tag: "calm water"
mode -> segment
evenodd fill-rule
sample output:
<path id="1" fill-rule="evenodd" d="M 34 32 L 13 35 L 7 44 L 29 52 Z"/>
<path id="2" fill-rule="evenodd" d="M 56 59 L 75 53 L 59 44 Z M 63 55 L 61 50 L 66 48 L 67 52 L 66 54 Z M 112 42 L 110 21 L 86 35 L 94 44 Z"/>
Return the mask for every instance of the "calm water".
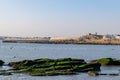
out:
<path id="1" fill-rule="evenodd" d="M 13 61 L 17 61 L 25 59 L 29 59 L 46 58 L 69 58 L 67 57 L 76 58 L 85 59 L 87 61 L 101 58 L 106 57 L 110 57 L 120 59 L 120 46 L 116 45 L 117 46 L 113 45 L 82 45 L 64 44 L 38 44 L 20 43 L 0 43 L 0 59 L 4 60 L 7 63 Z M 94 77 L 88 76 L 88 75 L 84 73 L 80 73 L 79 75 L 61 76 L 51 76 L 33 77 L 26 74 L 15 74 L 11 76 L 0 76 L 0 80 L 120 80 L 120 76 L 100 76 Z M 103 67 L 100 69 L 102 69 L 101 73 L 119 73 L 120 67 Z M 5 66 L 4 66 L 0 68 L 1 69 L 6 69 L 9 67 Z"/>

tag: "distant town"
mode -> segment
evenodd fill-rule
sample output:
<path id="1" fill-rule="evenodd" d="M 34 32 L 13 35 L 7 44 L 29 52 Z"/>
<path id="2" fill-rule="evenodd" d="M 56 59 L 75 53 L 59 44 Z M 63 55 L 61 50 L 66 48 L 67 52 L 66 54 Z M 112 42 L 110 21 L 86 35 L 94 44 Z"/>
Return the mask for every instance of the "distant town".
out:
<path id="1" fill-rule="evenodd" d="M 60 44 L 99 44 L 114 45 L 120 45 L 120 35 L 118 34 L 115 35 L 111 34 L 102 35 L 95 33 L 94 34 L 90 33 L 89 34 L 78 37 L 5 37 L 1 36 L 0 39 L 1 41 L 5 43 L 6 42 L 22 43 L 45 43 Z"/>

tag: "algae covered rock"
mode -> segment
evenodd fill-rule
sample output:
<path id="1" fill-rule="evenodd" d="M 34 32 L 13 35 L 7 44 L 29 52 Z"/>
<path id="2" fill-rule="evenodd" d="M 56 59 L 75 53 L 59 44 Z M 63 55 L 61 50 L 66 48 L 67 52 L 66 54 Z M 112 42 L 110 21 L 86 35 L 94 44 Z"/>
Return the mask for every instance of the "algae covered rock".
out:
<path id="1" fill-rule="evenodd" d="M 118 60 L 111 58 L 102 58 L 95 61 L 99 63 L 102 65 L 120 65 L 120 60 Z"/>
<path id="2" fill-rule="evenodd" d="M 41 59 L 30 60 L 26 60 L 15 62 L 10 62 L 9 65 L 13 67 L 16 72 L 22 72 L 27 73 L 33 76 L 45 76 L 60 75 L 66 75 L 77 74 L 79 72 L 96 71 L 100 70 L 100 65 L 101 67 L 100 63 L 87 63 L 82 59 L 67 58 L 53 59 L 43 58 L 39 58 Z"/>
<path id="3" fill-rule="evenodd" d="M 89 63 L 81 65 L 78 66 L 73 69 L 76 71 L 82 72 L 95 71 L 100 71 L 100 68 L 101 64 L 99 63 L 94 62 L 96 63 Z"/>

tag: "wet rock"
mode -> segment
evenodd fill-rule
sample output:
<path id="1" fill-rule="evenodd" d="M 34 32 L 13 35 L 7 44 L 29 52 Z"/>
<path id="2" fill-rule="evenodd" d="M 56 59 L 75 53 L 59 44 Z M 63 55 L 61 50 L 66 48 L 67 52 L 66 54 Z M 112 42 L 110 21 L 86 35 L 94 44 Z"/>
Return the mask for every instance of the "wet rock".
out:
<path id="1" fill-rule="evenodd" d="M 119 74 L 117 73 L 100 73 L 93 71 L 88 71 L 88 75 L 92 76 L 105 75 L 115 76 L 119 76 Z"/>
<path id="2" fill-rule="evenodd" d="M 88 71 L 88 75 L 91 76 L 95 76 L 99 75 L 97 72 L 93 71 Z"/>
<path id="3" fill-rule="evenodd" d="M 99 63 L 86 63 L 88 64 L 83 64 L 77 67 L 75 65 L 74 70 L 74 71 L 78 72 L 82 72 L 95 71 L 100 71 L 100 68 L 101 64 Z"/>
<path id="4" fill-rule="evenodd" d="M 0 60 L 0 65 L 1 67 L 4 63 L 4 61 Z"/>
<path id="5" fill-rule="evenodd" d="M 107 66 L 113 65 L 117 66 L 115 65 L 120 65 L 120 60 L 118 60 L 110 58 L 102 58 L 95 61 L 96 62 L 97 62 L 104 66 L 106 65 Z"/>
<path id="6" fill-rule="evenodd" d="M 114 76 L 119 76 L 119 74 L 115 73 L 111 73 L 107 75 Z"/>
<path id="7" fill-rule="evenodd" d="M 12 75 L 12 73 L 8 72 L 0 72 L 0 75 L 9 76 L 7 75 Z"/>
<path id="8" fill-rule="evenodd" d="M 99 75 L 109 75 L 106 73 L 99 73 Z"/>

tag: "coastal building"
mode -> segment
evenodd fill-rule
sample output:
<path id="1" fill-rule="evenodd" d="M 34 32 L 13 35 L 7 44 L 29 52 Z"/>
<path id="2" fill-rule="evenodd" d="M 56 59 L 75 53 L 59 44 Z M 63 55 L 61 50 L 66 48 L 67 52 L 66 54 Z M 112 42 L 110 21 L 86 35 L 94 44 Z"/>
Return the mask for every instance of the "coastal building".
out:
<path id="1" fill-rule="evenodd" d="M 116 35 L 116 39 L 120 39 L 120 35 Z"/>
<path id="2" fill-rule="evenodd" d="M 103 35 L 98 35 L 97 32 L 95 34 L 89 33 L 89 34 L 84 36 L 84 38 L 88 39 L 89 40 L 98 40 L 103 38 Z"/>
<path id="3" fill-rule="evenodd" d="M 115 36 L 113 35 L 104 35 L 103 39 L 115 39 Z"/>
<path id="4" fill-rule="evenodd" d="M 120 39 L 120 36 L 118 35 L 105 35 L 104 34 L 103 39 Z"/>

